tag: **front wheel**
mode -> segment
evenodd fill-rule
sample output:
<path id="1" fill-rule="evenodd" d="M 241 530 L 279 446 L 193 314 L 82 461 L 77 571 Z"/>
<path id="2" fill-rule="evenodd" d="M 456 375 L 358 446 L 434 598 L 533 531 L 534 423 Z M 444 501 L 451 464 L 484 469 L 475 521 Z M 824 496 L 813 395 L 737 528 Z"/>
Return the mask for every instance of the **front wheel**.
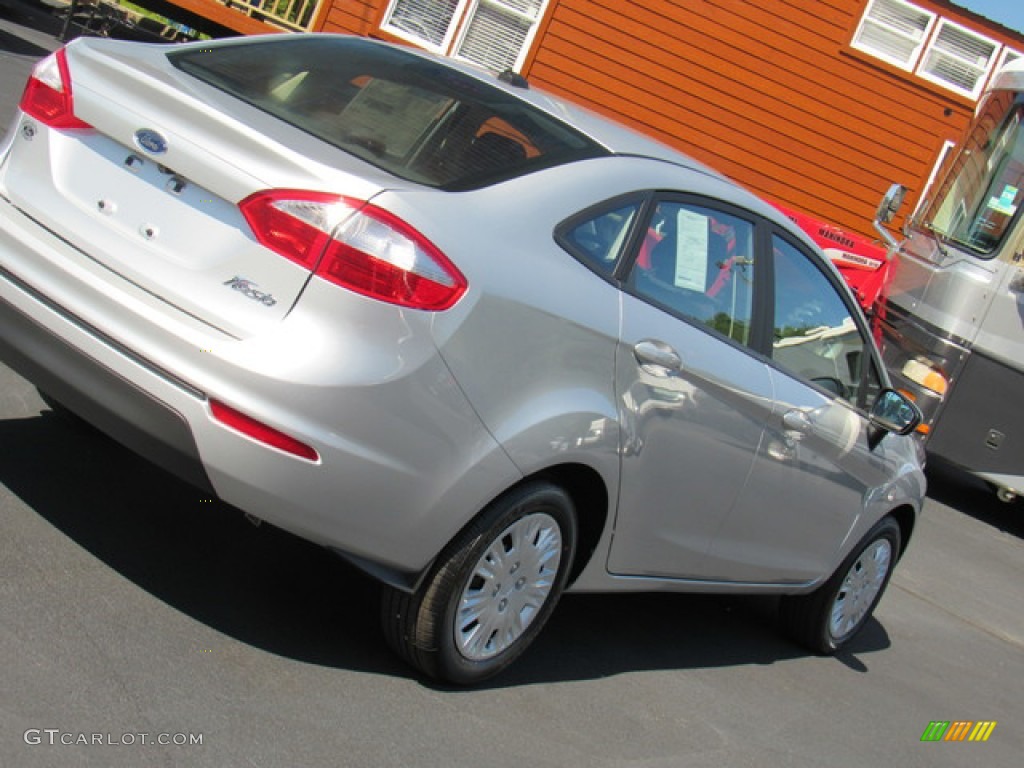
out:
<path id="1" fill-rule="evenodd" d="M 836 653 L 858 633 L 870 617 L 889 581 L 900 551 L 901 534 L 898 524 L 890 517 L 885 517 L 873 527 L 825 584 L 807 595 L 785 596 L 780 603 L 780 615 L 785 629 L 793 638 L 813 651 L 827 655 Z"/>
<path id="2" fill-rule="evenodd" d="M 545 482 L 533 482 L 513 490 L 496 500 L 444 551 L 420 588 L 413 595 L 385 586 L 382 602 L 382 624 L 387 641 L 401 656 L 430 677 L 458 684 L 474 684 L 503 670 L 517 658 L 537 636 L 553 610 L 565 586 L 575 550 L 576 522 L 572 501 L 561 488 Z"/>

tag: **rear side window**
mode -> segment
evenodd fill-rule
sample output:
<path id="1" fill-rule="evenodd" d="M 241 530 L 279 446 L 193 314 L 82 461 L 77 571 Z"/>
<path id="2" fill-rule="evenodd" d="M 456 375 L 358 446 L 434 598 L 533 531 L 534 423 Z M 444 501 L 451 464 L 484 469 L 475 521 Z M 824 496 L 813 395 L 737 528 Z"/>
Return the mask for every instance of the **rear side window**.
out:
<path id="1" fill-rule="evenodd" d="M 179 69 L 321 139 L 401 178 L 448 190 L 471 189 L 540 169 L 608 153 L 589 138 L 540 110 L 483 81 L 412 53 L 357 38 L 326 36 L 297 37 L 293 39 L 255 40 L 210 47 L 190 47 L 169 52 L 168 59 Z"/>
<path id="2" fill-rule="evenodd" d="M 556 241 L 587 266 L 604 277 L 610 277 L 619 261 L 643 202 L 643 198 L 636 197 L 629 200 L 619 200 L 610 202 L 600 208 L 587 210 L 564 223 L 556 232 Z"/>

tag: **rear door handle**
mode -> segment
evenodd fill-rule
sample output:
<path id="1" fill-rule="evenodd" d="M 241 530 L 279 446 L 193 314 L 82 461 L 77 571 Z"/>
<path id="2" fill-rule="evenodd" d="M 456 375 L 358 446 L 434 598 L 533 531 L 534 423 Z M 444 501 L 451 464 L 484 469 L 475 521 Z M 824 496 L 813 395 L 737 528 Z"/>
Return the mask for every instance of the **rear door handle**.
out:
<path id="1" fill-rule="evenodd" d="M 652 366 L 663 369 L 671 373 L 679 373 L 682 369 L 682 359 L 673 348 L 664 342 L 649 339 L 638 342 L 633 348 L 635 358 L 641 366 Z"/>

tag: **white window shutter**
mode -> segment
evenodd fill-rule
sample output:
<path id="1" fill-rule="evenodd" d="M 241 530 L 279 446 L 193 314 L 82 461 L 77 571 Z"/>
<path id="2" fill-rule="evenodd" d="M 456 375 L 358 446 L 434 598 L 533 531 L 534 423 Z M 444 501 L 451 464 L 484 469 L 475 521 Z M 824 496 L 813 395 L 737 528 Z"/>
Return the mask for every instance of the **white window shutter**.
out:
<path id="1" fill-rule="evenodd" d="M 469 11 L 461 38 L 453 51 L 453 55 L 470 61 L 495 72 L 516 68 L 538 22 L 544 0 L 477 0 Z"/>
<path id="2" fill-rule="evenodd" d="M 999 67 L 1001 67 L 1013 61 L 1016 61 L 1024 57 L 1024 54 L 1021 53 L 1012 49 L 1006 48 L 1004 51 Z"/>
<path id="3" fill-rule="evenodd" d="M 905 69 L 912 69 L 935 17 L 932 13 L 900 0 L 873 0 L 864 17 L 853 41 L 854 46 Z"/>
<path id="4" fill-rule="evenodd" d="M 450 30 L 459 0 L 394 0 L 385 18 L 384 28 L 417 42 L 423 43 L 433 50 L 440 50 Z"/>
<path id="5" fill-rule="evenodd" d="M 999 47 L 998 43 L 944 19 L 934 40 L 923 58 L 919 71 L 921 76 L 972 97 L 977 98 L 994 63 Z"/>

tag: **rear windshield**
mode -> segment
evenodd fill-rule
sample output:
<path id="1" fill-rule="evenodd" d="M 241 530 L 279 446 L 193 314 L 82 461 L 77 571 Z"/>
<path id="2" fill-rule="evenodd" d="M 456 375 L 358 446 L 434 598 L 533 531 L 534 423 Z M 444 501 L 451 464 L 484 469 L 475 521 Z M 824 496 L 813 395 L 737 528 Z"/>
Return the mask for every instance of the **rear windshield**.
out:
<path id="1" fill-rule="evenodd" d="M 451 190 L 476 188 L 543 168 L 609 153 L 590 139 L 560 121 L 488 83 L 414 54 L 357 38 L 329 36 L 297 36 L 289 39 L 255 40 L 229 45 L 178 49 L 167 55 L 173 66 L 327 142 L 397 176 L 433 187 Z"/>

